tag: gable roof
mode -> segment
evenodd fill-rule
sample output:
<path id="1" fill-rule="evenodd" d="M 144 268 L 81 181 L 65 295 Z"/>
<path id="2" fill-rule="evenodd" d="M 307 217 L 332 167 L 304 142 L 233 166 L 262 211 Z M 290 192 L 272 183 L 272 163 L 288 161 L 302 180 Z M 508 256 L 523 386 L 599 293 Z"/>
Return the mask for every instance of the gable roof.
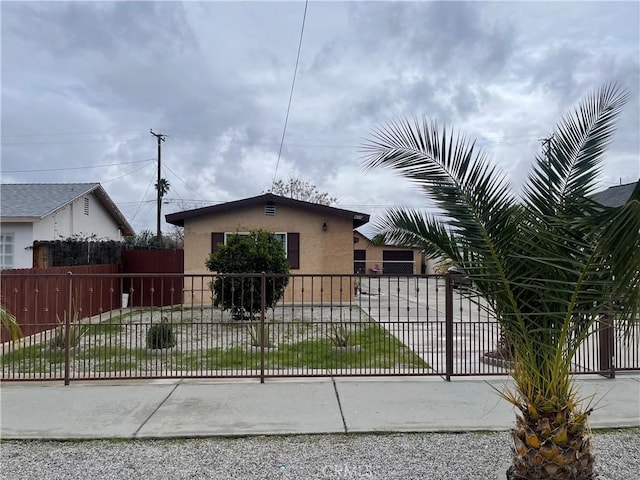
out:
<path id="1" fill-rule="evenodd" d="M 366 233 L 361 229 L 354 229 L 354 235 L 358 235 L 363 238 L 366 243 L 371 246 L 387 248 L 387 247 L 394 248 L 398 248 L 416 250 L 424 250 L 420 247 L 403 245 L 402 244 L 382 243 L 378 243 L 377 234 Z"/>
<path id="2" fill-rule="evenodd" d="M 0 184 L 0 218 L 4 221 L 11 221 L 11 219 L 32 220 L 40 220 L 82 196 L 93 193 L 112 216 L 122 231 L 123 236 L 134 235 L 133 229 L 124 216 L 99 183 L 71 183 L 67 184 Z"/>
<path id="3" fill-rule="evenodd" d="M 180 226 L 184 226 L 184 221 L 188 219 L 209 215 L 213 215 L 221 213 L 226 213 L 233 210 L 260 205 L 268 204 L 273 205 L 284 205 L 339 217 L 349 218 L 353 220 L 353 228 L 363 225 L 369 221 L 370 216 L 363 213 L 341 209 L 325 205 L 293 199 L 276 195 L 271 193 L 268 193 L 257 196 L 201 208 L 173 213 L 165 216 L 166 222 Z"/>
<path id="4" fill-rule="evenodd" d="M 614 186 L 593 195 L 591 198 L 600 204 L 607 207 L 618 207 L 624 205 L 629 198 L 639 182 L 634 182 L 627 184 Z"/>

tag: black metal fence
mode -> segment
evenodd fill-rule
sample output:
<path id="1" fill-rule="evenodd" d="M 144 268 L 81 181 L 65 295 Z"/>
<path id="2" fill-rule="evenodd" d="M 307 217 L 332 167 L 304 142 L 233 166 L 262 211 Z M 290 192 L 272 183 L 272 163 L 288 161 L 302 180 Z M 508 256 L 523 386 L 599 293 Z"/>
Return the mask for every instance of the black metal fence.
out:
<path id="1" fill-rule="evenodd" d="M 11 283 L 15 299 L 25 298 L 24 306 L 16 304 L 25 330 L 30 322 L 41 324 L 39 318 L 50 308 L 47 301 L 66 304 L 64 319 L 44 330 L 15 342 L 4 342 L 2 351 L 1 380 L 59 380 L 159 378 L 250 377 L 324 376 L 435 375 L 448 379 L 454 376 L 507 374 L 510 364 L 495 353 L 500 345 L 500 326 L 480 299 L 471 297 L 466 288 L 458 288 L 451 275 L 413 276 L 294 275 L 286 277 L 263 275 L 164 275 L 156 274 L 94 274 L 47 276 L 54 279 L 61 297 L 33 302 L 41 293 L 32 287 L 43 282 Z M 574 373 L 599 373 L 613 376 L 617 370 L 640 369 L 640 333 L 637 327 L 622 338 L 610 323 L 594 326 L 594 332 L 575 358 Z M 174 291 L 173 301 L 163 306 L 144 307 L 140 300 L 161 291 Z M 118 299 L 100 293 L 104 284 L 129 285 Z M 85 316 L 85 304 L 97 315 Z"/>

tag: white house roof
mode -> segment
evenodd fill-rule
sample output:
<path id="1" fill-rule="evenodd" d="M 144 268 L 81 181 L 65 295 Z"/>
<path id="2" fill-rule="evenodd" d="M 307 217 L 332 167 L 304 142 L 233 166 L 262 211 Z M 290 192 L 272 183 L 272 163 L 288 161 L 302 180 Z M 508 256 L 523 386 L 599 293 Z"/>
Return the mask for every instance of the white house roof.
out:
<path id="1" fill-rule="evenodd" d="M 67 184 L 0 184 L 0 218 L 4 221 L 11 221 L 11 219 L 28 219 L 39 220 L 70 203 L 80 197 L 92 193 L 96 196 L 106 209 L 115 219 L 125 236 L 134 234 L 133 229 L 124 216 L 99 183 L 71 183 Z"/>

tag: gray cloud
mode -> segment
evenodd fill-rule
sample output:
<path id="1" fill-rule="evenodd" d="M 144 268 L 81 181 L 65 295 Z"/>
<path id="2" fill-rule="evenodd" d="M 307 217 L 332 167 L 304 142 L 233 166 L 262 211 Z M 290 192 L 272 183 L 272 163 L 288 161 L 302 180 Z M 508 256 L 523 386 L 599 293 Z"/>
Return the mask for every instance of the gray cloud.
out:
<path id="1" fill-rule="evenodd" d="M 163 145 L 163 165 L 172 186 L 165 211 L 177 210 L 190 201 L 226 201 L 262 192 L 274 176 L 297 50 L 303 3 L 189 2 L 60 2 L 24 3 L 2 2 L 2 181 L 101 181 L 137 229 L 154 225 L 153 200 L 156 146 L 148 128 L 170 135 Z M 400 116 L 427 116 L 476 136 L 504 170 L 520 183 L 542 138 L 567 109 L 588 91 L 609 80 L 619 80 L 631 88 L 633 97 L 621 121 L 604 176 L 603 187 L 636 168 L 640 138 L 638 94 L 639 71 L 638 4 L 573 4 L 454 2 L 310 2 L 304 39 L 278 176 L 299 175 L 338 196 L 341 201 L 370 213 L 381 211 L 379 205 L 418 204 L 423 201 L 417 191 L 387 172 L 362 173 L 358 147 L 374 126 Z M 112 164 L 121 166 L 47 172 L 7 173 L 12 170 Z"/>

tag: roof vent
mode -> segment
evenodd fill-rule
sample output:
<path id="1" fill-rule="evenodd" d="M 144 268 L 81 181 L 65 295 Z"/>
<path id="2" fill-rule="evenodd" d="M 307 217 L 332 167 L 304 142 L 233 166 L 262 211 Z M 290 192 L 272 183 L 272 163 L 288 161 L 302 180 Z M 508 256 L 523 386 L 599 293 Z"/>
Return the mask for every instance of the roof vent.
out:
<path id="1" fill-rule="evenodd" d="M 264 212 L 265 216 L 276 216 L 276 208 L 275 204 L 271 203 L 267 203 L 266 205 L 265 203 Z"/>

